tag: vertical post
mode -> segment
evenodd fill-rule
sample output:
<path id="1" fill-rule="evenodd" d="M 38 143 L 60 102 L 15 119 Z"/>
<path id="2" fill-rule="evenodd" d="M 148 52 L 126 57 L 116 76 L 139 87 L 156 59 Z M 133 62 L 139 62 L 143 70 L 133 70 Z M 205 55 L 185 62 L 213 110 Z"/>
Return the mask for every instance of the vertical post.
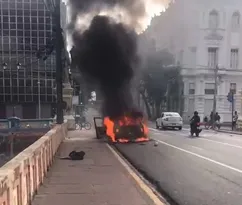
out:
<path id="1" fill-rule="evenodd" d="M 41 119 L 41 109 L 40 94 L 40 73 L 38 68 L 38 83 L 37 81 L 38 85 L 38 118 Z"/>
<path id="2" fill-rule="evenodd" d="M 232 110 L 232 114 L 231 112 L 232 118 L 231 117 L 232 120 L 231 122 L 232 126 L 232 132 L 234 130 L 233 123 L 234 107 L 234 93 L 235 92 L 231 91 L 231 99 L 232 103 L 231 101 Z"/>
<path id="3" fill-rule="evenodd" d="M 178 86 L 178 100 L 176 108 L 177 112 L 181 115 L 181 84 L 179 79 Z"/>
<path id="4" fill-rule="evenodd" d="M 79 92 L 79 105 L 82 105 L 83 103 L 83 94 L 81 89 Z"/>
<path id="5" fill-rule="evenodd" d="M 216 112 L 216 107 L 217 103 L 216 99 L 217 101 L 217 96 L 218 80 L 218 65 L 216 65 L 216 67 L 214 69 L 214 89 L 213 104 L 213 109 L 212 124 L 214 129 L 215 125 L 215 121 L 214 117 Z"/>
<path id="6" fill-rule="evenodd" d="M 57 124 L 62 124 L 63 122 L 63 105 L 62 107 L 63 101 L 63 93 L 62 95 L 63 90 L 62 86 L 63 77 L 62 72 L 63 74 L 62 63 L 62 40 L 63 42 L 62 36 L 62 32 L 60 18 L 60 0 L 58 0 L 56 1 L 55 12 L 56 32 L 56 74 L 56 85 L 57 103 Z"/>
<path id="7" fill-rule="evenodd" d="M 12 74 L 13 76 L 12 69 L 12 65 L 10 65 L 10 88 L 11 102 L 13 98 L 13 92 L 12 91 L 13 85 Z"/>
<path id="8" fill-rule="evenodd" d="M 15 117 L 16 116 L 15 107 L 14 105 L 12 111 L 12 116 Z"/>
<path id="9" fill-rule="evenodd" d="M 10 158 L 13 158 L 14 154 L 14 133 L 11 133 L 10 136 Z"/>
<path id="10" fill-rule="evenodd" d="M 166 95 L 166 110 L 168 113 L 169 107 L 169 102 L 170 104 L 169 97 L 170 83 L 170 81 L 168 81 Z"/>

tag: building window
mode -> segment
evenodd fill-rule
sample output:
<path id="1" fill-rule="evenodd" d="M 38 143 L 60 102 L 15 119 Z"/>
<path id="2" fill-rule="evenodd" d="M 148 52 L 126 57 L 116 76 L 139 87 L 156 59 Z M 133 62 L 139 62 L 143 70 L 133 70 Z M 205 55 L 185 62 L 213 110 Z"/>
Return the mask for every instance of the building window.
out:
<path id="1" fill-rule="evenodd" d="M 215 92 L 214 87 L 215 89 L 215 87 L 214 83 L 206 83 L 205 86 L 205 94 L 208 95 L 213 95 Z"/>
<path id="2" fill-rule="evenodd" d="M 209 28 L 212 29 L 217 29 L 219 25 L 219 15 L 217 11 L 214 10 L 210 12 L 209 15 Z"/>
<path id="3" fill-rule="evenodd" d="M 238 69 L 239 59 L 239 50 L 237 49 L 231 49 L 230 60 L 230 68 L 234 69 Z"/>
<path id="4" fill-rule="evenodd" d="M 234 93 L 235 95 L 236 93 L 236 83 L 230 83 L 230 91 Z"/>
<path id="5" fill-rule="evenodd" d="M 213 47 L 209 47 L 211 48 L 208 48 L 208 67 L 213 68 L 215 68 L 218 63 L 218 48 Z"/>
<path id="6" fill-rule="evenodd" d="M 240 26 L 240 13 L 238 12 L 234 12 L 232 16 L 232 31 L 238 31 L 238 30 Z"/>
<path id="7" fill-rule="evenodd" d="M 189 83 L 189 95 L 194 95 L 195 93 L 195 84 L 193 83 Z"/>

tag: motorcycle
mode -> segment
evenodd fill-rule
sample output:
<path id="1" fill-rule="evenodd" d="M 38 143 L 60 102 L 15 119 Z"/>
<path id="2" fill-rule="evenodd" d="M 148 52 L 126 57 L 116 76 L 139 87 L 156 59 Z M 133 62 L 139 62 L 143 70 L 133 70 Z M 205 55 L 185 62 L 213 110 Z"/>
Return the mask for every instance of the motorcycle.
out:
<path id="1" fill-rule="evenodd" d="M 196 137 L 199 137 L 200 132 L 201 134 L 202 129 L 200 129 L 200 123 L 196 123 L 196 125 L 191 126 L 191 131 L 190 129 L 191 136 L 192 138 L 195 133 Z"/>

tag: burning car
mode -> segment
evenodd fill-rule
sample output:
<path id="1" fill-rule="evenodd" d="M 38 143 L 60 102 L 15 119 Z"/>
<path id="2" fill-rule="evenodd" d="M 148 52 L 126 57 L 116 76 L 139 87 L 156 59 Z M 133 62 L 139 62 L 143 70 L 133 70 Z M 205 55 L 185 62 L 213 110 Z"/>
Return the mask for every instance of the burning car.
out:
<path id="1" fill-rule="evenodd" d="M 103 120 L 103 126 L 97 126 L 97 119 L 99 118 L 94 118 L 95 125 L 96 129 L 97 138 L 100 138 L 105 135 L 111 143 L 116 143 L 141 142 L 149 141 L 148 132 L 148 128 L 144 122 L 143 117 L 132 116 L 128 115 L 124 115 L 123 117 L 115 118 L 117 119 L 112 119 L 109 117 L 104 117 Z"/>

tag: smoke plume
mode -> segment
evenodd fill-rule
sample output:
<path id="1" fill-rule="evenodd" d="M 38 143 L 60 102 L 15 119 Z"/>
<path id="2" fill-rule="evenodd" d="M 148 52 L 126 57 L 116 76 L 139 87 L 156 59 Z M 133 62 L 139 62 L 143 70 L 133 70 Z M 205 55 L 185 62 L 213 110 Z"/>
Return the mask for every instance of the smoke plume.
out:
<path id="1" fill-rule="evenodd" d="M 73 38 L 74 44 L 78 54 L 78 65 L 82 74 L 92 80 L 99 85 L 101 91 L 104 98 L 104 114 L 113 117 L 119 116 L 133 108 L 133 104 L 130 89 L 130 82 L 134 74 L 134 70 L 133 69 L 137 62 L 136 47 L 136 34 L 122 24 L 113 22 L 108 16 L 95 16 L 92 21 L 90 27 L 81 35 L 77 32 L 74 33 Z"/>
<path id="2" fill-rule="evenodd" d="M 144 17 L 146 12 L 145 5 L 142 1 L 136 0 L 69 0 L 72 12 L 71 24 L 68 28 L 72 31 L 73 43 L 77 57 L 76 62 L 82 74 L 93 83 L 98 84 L 104 98 L 103 110 L 103 114 L 112 118 L 118 117 L 134 109 L 130 86 L 131 81 L 134 76 L 134 70 L 138 65 L 137 45 L 136 44 L 137 35 L 135 29 L 139 27 L 140 23 L 140 19 Z M 80 21 L 84 22 L 84 20 L 89 23 L 85 25 L 80 23 Z M 79 17 L 79 27 L 77 26 L 78 22 Z"/>
<path id="3" fill-rule="evenodd" d="M 92 18 L 95 15 L 102 14 L 100 13 L 107 14 L 108 12 L 108 16 L 112 15 L 113 16 L 117 14 L 116 18 L 122 18 L 123 21 L 126 21 L 126 23 L 132 24 L 133 27 L 138 27 L 139 25 L 138 21 L 143 17 L 146 11 L 145 10 L 145 6 L 143 2 L 139 0 L 90 0 L 86 1 L 80 0 L 69 0 L 70 5 L 72 14 L 71 17 L 70 29 L 72 29 L 73 30 L 78 22 L 78 14 L 80 17 L 80 21 L 85 21 L 85 18 Z M 91 21 L 87 19 L 86 19 L 87 23 Z"/>

